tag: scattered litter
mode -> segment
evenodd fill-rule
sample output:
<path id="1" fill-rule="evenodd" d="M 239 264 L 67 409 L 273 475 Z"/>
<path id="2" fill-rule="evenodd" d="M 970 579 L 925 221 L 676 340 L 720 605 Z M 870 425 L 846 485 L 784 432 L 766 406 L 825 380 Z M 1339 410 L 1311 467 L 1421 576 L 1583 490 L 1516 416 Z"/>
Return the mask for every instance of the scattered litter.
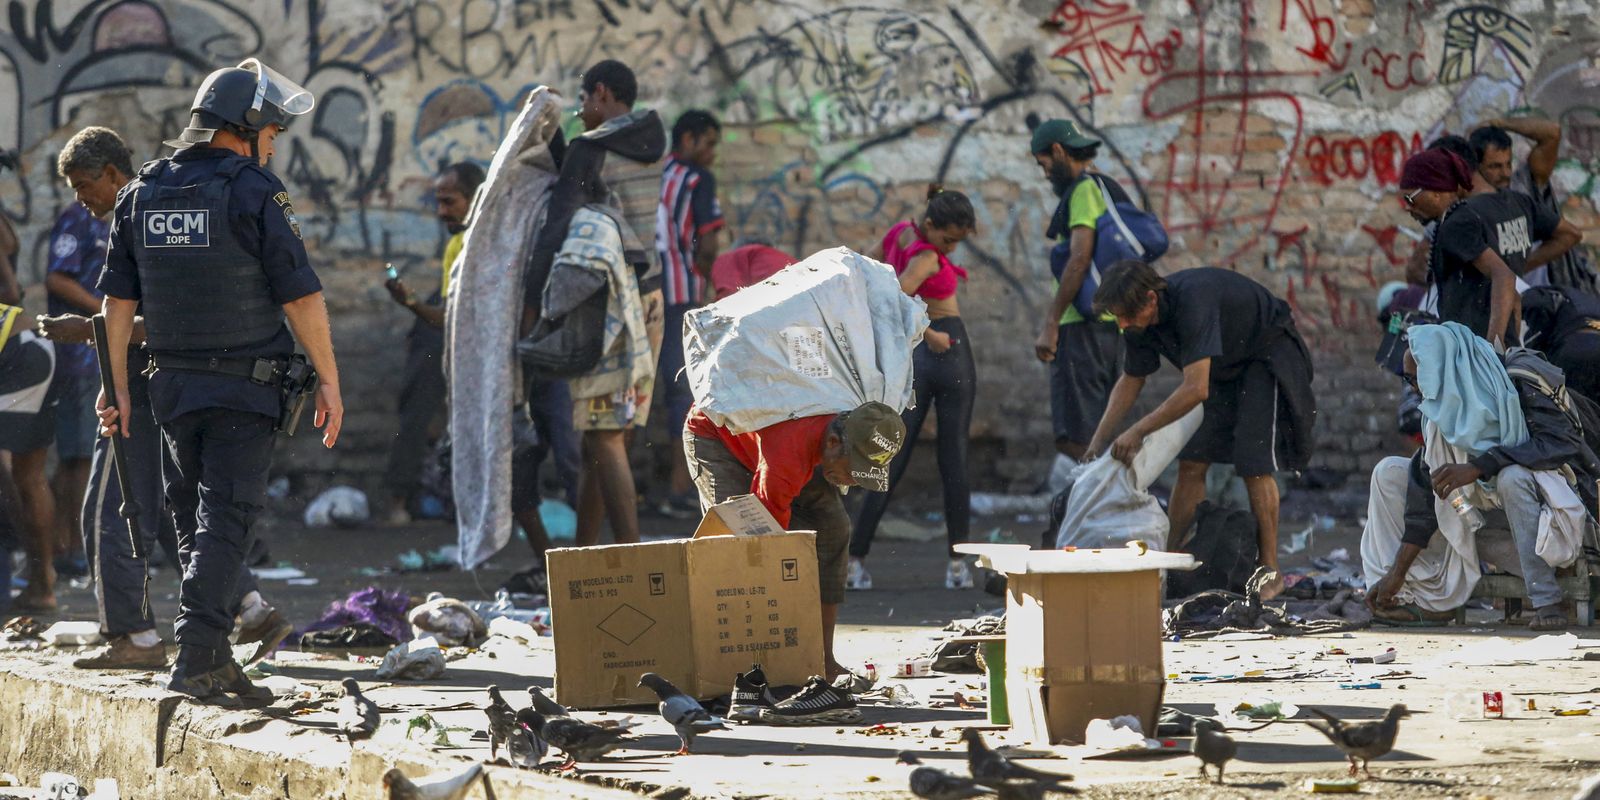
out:
<path id="1" fill-rule="evenodd" d="M 103 640 L 99 630 L 99 624 L 95 621 L 61 621 L 53 624 L 42 632 L 41 636 L 48 645 L 60 647 L 81 646 L 98 644 Z"/>
<path id="2" fill-rule="evenodd" d="M 306 633 L 331 630 L 356 623 L 365 623 L 376 628 L 388 636 L 395 643 L 408 641 L 414 637 L 406 617 L 406 611 L 410 604 L 410 597 L 403 591 L 388 591 L 370 586 L 351 594 L 345 599 L 331 603 L 319 619 L 304 629 Z"/>
<path id="3" fill-rule="evenodd" d="M 458 547 L 450 545 L 445 545 L 424 554 L 414 549 L 397 555 L 399 566 L 398 571 L 402 573 L 429 572 L 448 571 L 455 568 Z"/>
<path id="4" fill-rule="evenodd" d="M 1052 493 L 1046 493 L 1035 495 L 1014 495 L 977 492 L 971 494 L 970 506 L 973 513 L 980 516 L 1006 516 L 1024 513 L 1047 513 L 1052 499 Z"/>
<path id="5" fill-rule="evenodd" d="M 1290 534 L 1280 542 L 1280 553 L 1288 555 L 1297 554 L 1307 549 L 1311 544 L 1317 526 L 1314 521 L 1303 530 Z"/>
<path id="6" fill-rule="evenodd" d="M 80 793 L 80 787 L 76 778 L 67 774 L 56 772 L 45 772 L 40 777 L 39 787 L 42 792 L 37 796 L 43 800 L 78 800 Z"/>
<path id="7" fill-rule="evenodd" d="M 1347 548 L 1338 548 L 1331 552 L 1327 557 L 1331 560 L 1337 562 L 1345 562 L 1350 560 L 1350 554 Z"/>
<path id="8" fill-rule="evenodd" d="M 280 697 L 299 693 L 304 690 L 305 686 L 295 679 L 285 675 L 269 675 L 264 677 L 253 679 L 255 685 L 267 688 L 272 692 L 274 696 Z"/>
<path id="9" fill-rule="evenodd" d="M 317 496 L 307 507 L 303 515 L 305 525 L 314 528 L 335 526 L 342 527 L 355 527 L 370 520 L 370 510 L 367 496 L 360 490 L 350 486 L 338 485 L 329 488 Z"/>
<path id="10" fill-rule="evenodd" d="M 903 660 L 896 664 L 893 677 L 900 678 L 913 678 L 928 677 L 932 676 L 933 658 L 912 658 Z"/>
<path id="11" fill-rule="evenodd" d="M 1298 715 L 1299 707 L 1294 704 L 1267 697 L 1248 697 L 1229 703 L 1216 703 L 1216 716 L 1227 724 L 1236 721 L 1248 722 L 1279 719 L 1291 719 Z"/>
<path id="12" fill-rule="evenodd" d="M 259 580 L 282 580 L 286 581 L 294 579 L 304 578 L 306 574 L 302 570 L 281 562 L 277 567 L 255 568 L 251 569 L 252 574 Z"/>
<path id="13" fill-rule="evenodd" d="M 3 634 L 0 638 L 11 641 L 37 640 L 41 639 L 46 626 L 29 616 L 21 616 L 13 618 L 6 622 L 3 628 Z"/>
<path id="14" fill-rule="evenodd" d="M 1445 696 L 1445 714 L 1455 720 L 1488 719 L 1502 719 L 1508 716 L 1515 716 L 1514 710 L 1519 708 L 1518 700 L 1514 695 L 1501 691 L 1483 691 L 1479 692 L 1451 692 Z"/>
<path id="15" fill-rule="evenodd" d="M 530 624 L 502 616 L 497 617 L 490 621 L 487 627 L 487 632 L 490 637 L 499 637 L 530 644 L 538 640 L 541 636 Z"/>
<path id="16" fill-rule="evenodd" d="M 432 592 L 427 597 L 426 602 L 409 611 L 408 618 L 414 635 L 418 637 L 431 636 L 442 646 L 456 646 L 478 643 L 488 635 L 488 628 L 478 614 L 465 603 L 437 592 Z M 509 600 L 502 591 L 500 595 L 509 605 Z"/>
<path id="17" fill-rule="evenodd" d="M 1511 641 L 1497 636 L 1467 644 L 1452 652 L 1443 654 L 1432 660 L 1433 664 L 1439 666 L 1498 666 L 1529 662 L 1576 659 L 1580 640 L 1575 634 L 1568 633 L 1557 635 L 1543 635 L 1533 639 Z"/>
<path id="18" fill-rule="evenodd" d="M 922 707 L 925 703 L 904 683 L 883 683 L 870 690 L 857 695 L 857 699 L 866 699 L 875 700 L 891 706 L 900 707 Z"/>
<path id="19" fill-rule="evenodd" d="M 1381 682 L 1373 681 L 1368 682 L 1359 682 L 1347 683 L 1343 682 L 1338 684 L 1338 688 L 1344 690 L 1373 690 L 1382 688 Z"/>
<path id="20" fill-rule="evenodd" d="M 300 577 L 298 578 L 291 578 L 286 581 L 287 585 L 294 586 L 313 586 L 318 585 L 319 579 L 312 577 Z"/>
<path id="21" fill-rule="evenodd" d="M 299 646 L 304 650 L 341 650 L 375 648 L 389 648 L 399 643 L 397 639 L 375 625 L 365 622 L 354 622 L 333 629 L 307 632 L 299 638 Z"/>
<path id="22" fill-rule="evenodd" d="M 1247 641 L 1270 640 L 1276 637 L 1272 635 L 1263 633 L 1233 632 L 1231 633 L 1223 633 L 1211 638 L 1212 641 Z"/>
<path id="23" fill-rule="evenodd" d="M 1088 722 L 1085 729 L 1084 742 L 1087 748 L 1103 752 L 1139 751 L 1158 750 L 1163 746 L 1159 740 L 1146 738 L 1142 731 L 1142 726 L 1138 719 L 1128 714 L 1110 719 L 1093 719 Z"/>
<path id="24" fill-rule="evenodd" d="M 1383 664 L 1395 662 L 1397 654 L 1394 648 L 1388 648 L 1385 652 L 1370 656 L 1351 657 L 1347 659 L 1347 663 L 1354 664 Z"/>
<path id="25" fill-rule="evenodd" d="M 445 659 L 436 641 L 430 637 L 419 639 L 398 645 L 386 654 L 374 677 L 387 680 L 426 680 L 440 677 L 446 672 Z"/>
<path id="26" fill-rule="evenodd" d="M 1361 789 L 1361 782 L 1357 779 L 1336 779 L 1332 780 L 1320 779 L 1305 779 L 1305 791 L 1313 793 L 1359 793 Z"/>
<path id="27" fill-rule="evenodd" d="M 551 541 L 561 541 L 574 540 L 576 531 L 576 514 L 574 509 L 563 501 L 555 499 L 543 499 L 539 507 L 539 516 Z"/>
<path id="28" fill-rule="evenodd" d="M 858 735 L 873 736 L 884 736 L 899 735 L 901 732 L 899 723 L 879 723 L 868 727 L 855 729 Z"/>

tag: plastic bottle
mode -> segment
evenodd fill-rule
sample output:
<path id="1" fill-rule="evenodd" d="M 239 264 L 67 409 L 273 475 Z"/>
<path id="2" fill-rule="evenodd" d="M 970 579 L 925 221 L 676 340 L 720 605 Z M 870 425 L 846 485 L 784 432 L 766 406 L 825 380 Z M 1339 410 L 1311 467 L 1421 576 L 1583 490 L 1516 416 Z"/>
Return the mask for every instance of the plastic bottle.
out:
<path id="1" fill-rule="evenodd" d="M 1472 506 L 1466 497 L 1464 489 L 1458 489 L 1449 495 L 1448 501 L 1466 525 L 1469 531 L 1477 530 L 1483 527 L 1484 523 L 1482 512 Z"/>

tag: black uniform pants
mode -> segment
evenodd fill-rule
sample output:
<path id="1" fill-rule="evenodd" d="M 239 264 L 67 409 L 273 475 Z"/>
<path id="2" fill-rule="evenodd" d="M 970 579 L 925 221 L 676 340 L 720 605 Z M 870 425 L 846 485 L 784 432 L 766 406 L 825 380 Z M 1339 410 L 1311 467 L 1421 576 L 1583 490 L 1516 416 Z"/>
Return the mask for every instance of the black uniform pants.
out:
<path id="1" fill-rule="evenodd" d="M 272 450 L 275 420 L 264 415 L 219 408 L 209 408 L 188 413 L 162 425 L 165 449 L 163 472 L 167 498 L 174 520 L 183 572 L 175 639 L 182 645 L 220 650 L 226 647 L 237 606 L 245 556 L 250 547 L 250 525 L 263 504 Z"/>

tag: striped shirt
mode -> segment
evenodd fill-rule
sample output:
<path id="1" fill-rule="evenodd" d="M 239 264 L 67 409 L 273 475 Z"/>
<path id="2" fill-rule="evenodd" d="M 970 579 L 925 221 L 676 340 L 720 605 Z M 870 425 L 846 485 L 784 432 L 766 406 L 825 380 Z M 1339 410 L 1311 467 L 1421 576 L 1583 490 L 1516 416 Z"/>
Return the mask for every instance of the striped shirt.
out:
<path id="1" fill-rule="evenodd" d="M 656 247 L 662 267 L 664 301 L 666 305 L 699 305 L 705 294 L 705 277 L 696 270 L 695 255 L 699 238 L 723 226 L 724 219 L 715 195 L 715 182 L 712 174 L 698 165 L 669 156 L 664 167 L 656 223 Z"/>
<path id="2" fill-rule="evenodd" d="M 661 264 L 654 249 L 648 246 L 660 191 L 660 174 L 657 161 L 645 162 L 634 161 L 616 153 L 608 153 L 601 170 L 601 177 L 610 194 L 610 204 L 620 211 L 645 250 L 650 268 L 640 278 L 640 292 L 646 293 L 654 289 L 660 280 Z"/>

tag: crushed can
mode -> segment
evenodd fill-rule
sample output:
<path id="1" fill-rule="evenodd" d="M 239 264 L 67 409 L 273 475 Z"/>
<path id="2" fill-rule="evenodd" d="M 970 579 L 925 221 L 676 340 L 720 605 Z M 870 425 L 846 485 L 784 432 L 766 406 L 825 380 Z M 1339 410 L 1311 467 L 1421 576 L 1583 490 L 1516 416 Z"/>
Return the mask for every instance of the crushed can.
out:
<path id="1" fill-rule="evenodd" d="M 878 672 L 875 662 L 867 662 L 863 665 L 861 675 L 875 684 L 878 679 Z"/>
<path id="2" fill-rule="evenodd" d="M 1491 719 L 1503 719 L 1505 715 L 1503 692 L 1497 691 L 1487 691 L 1482 693 L 1483 717 Z"/>

